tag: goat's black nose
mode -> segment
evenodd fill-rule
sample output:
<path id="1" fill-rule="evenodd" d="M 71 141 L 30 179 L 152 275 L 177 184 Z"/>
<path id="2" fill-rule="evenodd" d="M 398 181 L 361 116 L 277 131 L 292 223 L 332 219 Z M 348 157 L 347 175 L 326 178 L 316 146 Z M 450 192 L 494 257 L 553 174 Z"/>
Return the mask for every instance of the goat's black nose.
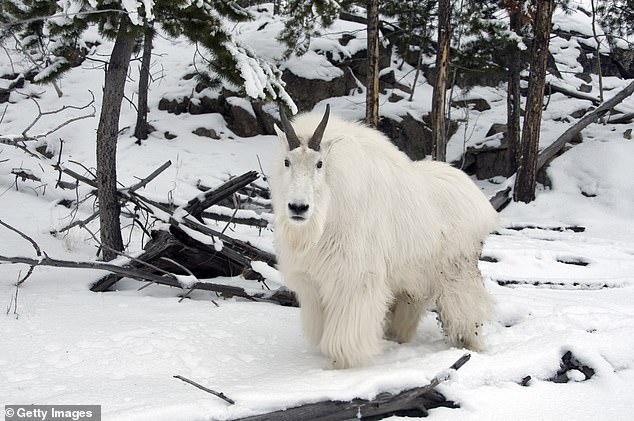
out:
<path id="1" fill-rule="evenodd" d="M 298 203 L 289 203 L 288 206 L 289 210 L 293 213 L 297 215 L 300 215 L 304 213 L 308 210 L 309 206 L 308 204 Z"/>

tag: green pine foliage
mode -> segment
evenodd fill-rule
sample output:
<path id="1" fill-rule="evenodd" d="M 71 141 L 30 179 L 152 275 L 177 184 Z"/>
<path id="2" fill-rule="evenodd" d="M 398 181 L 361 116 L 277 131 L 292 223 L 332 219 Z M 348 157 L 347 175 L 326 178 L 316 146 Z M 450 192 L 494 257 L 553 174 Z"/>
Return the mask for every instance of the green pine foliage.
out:
<path id="1" fill-rule="evenodd" d="M 455 82 L 460 85 L 466 87 L 484 83 L 488 80 L 504 80 L 510 53 L 524 47 L 521 38 L 511 31 L 506 11 L 496 4 L 476 1 L 464 1 L 461 8 L 455 9 L 454 24 L 454 41 L 452 45 L 451 64 L 452 70 L 455 74 Z"/>
<path id="2" fill-rule="evenodd" d="M 82 39 L 82 34 L 88 27 L 96 26 L 103 37 L 113 39 L 118 36 L 120 25 L 125 22 L 126 36 L 140 39 L 149 23 L 160 28 L 169 35 L 174 37 L 185 36 L 197 45 L 197 69 L 200 79 L 211 85 L 225 79 L 252 98 L 276 98 L 281 95 L 288 99 L 284 91 L 280 72 L 257 57 L 255 53 L 245 46 L 239 44 L 231 35 L 231 28 L 227 22 L 241 22 L 252 18 L 249 12 L 235 1 L 207 0 L 156 0 L 152 2 L 137 2 L 135 10 L 126 10 L 130 3 L 114 0 L 96 0 L 88 2 L 77 2 L 46 0 L 5 0 L 0 7 L 0 41 L 5 41 L 15 36 L 30 48 L 31 44 L 45 45 L 36 57 L 42 64 L 36 68 L 38 74 L 34 80 L 44 83 L 61 77 L 66 70 L 82 62 L 88 50 Z M 146 4 L 152 4 L 152 9 L 146 10 Z"/>
<path id="3" fill-rule="evenodd" d="M 631 44 L 632 40 L 631 36 L 634 32 L 634 0 L 595 0 L 596 11 L 599 17 L 602 27 L 608 32 L 612 43 L 617 38 Z"/>
<path id="4" fill-rule="evenodd" d="M 292 54 L 301 55 L 305 54 L 308 50 L 312 36 L 319 35 L 319 28 L 329 27 L 338 16 L 341 10 L 351 3 L 340 0 L 290 0 L 287 1 L 283 12 L 288 18 L 285 22 L 285 26 L 278 39 L 287 46 L 286 57 Z"/>
<path id="5" fill-rule="evenodd" d="M 51 52 L 58 47 L 49 36 L 45 20 L 39 18 L 43 16 L 49 16 L 54 14 L 56 10 L 55 2 L 44 0 L 23 1 L 19 0 L 5 0 L 0 3 L 0 42 L 3 46 L 20 51 L 26 62 L 29 69 L 26 73 L 37 72 L 36 79 L 44 70 L 52 68 L 68 68 L 68 59 L 56 56 Z"/>
<path id="6" fill-rule="evenodd" d="M 398 0 L 389 0 L 380 2 L 380 11 L 383 16 L 389 18 L 396 30 L 389 35 L 391 41 L 396 47 L 398 54 L 410 64 L 415 66 L 422 50 L 423 55 L 433 55 L 433 50 L 435 33 L 434 16 L 437 0 L 410 0 L 406 1 Z"/>

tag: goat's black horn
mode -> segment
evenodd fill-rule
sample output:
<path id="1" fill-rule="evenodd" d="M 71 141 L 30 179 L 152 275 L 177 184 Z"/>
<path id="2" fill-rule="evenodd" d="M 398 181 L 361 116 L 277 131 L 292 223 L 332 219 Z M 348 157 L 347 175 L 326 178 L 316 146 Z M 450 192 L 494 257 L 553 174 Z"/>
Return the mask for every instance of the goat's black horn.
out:
<path id="1" fill-rule="evenodd" d="M 319 124 L 316 129 L 308 144 L 308 147 L 316 151 L 320 151 L 320 145 L 323 138 L 324 132 L 328 122 L 330 110 L 329 104 L 326 104 L 326 110 L 324 116 Z"/>
<path id="2" fill-rule="evenodd" d="M 279 112 L 283 130 L 286 136 L 290 151 L 300 146 L 300 142 L 285 112 L 283 105 L 280 102 L 279 107 Z"/>

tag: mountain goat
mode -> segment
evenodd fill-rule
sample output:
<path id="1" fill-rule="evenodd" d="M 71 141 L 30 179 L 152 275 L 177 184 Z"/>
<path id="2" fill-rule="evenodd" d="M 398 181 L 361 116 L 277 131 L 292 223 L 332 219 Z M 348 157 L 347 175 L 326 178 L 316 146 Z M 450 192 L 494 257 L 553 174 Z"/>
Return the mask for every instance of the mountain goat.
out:
<path id="1" fill-rule="evenodd" d="M 282 129 L 275 127 L 282 144 L 281 154 L 273 164 L 270 177 L 279 268 L 288 286 L 298 297 L 304 332 L 332 361 L 335 368 L 345 368 L 363 365 L 379 352 L 383 337 L 400 342 L 408 342 L 414 335 L 422 313 L 434 304 L 444 331 L 451 344 L 478 350 L 481 346 L 479 330 L 490 314 L 492 301 L 484 286 L 478 266 L 483 241 L 497 226 L 499 217 L 486 198 L 463 172 L 441 162 L 413 162 L 378 131 L 357 123 L 345 121 L 329 114 L 328 105 L 325 114 L 308 113 L 297 116 L 292 125 L 280 107 Z"/>

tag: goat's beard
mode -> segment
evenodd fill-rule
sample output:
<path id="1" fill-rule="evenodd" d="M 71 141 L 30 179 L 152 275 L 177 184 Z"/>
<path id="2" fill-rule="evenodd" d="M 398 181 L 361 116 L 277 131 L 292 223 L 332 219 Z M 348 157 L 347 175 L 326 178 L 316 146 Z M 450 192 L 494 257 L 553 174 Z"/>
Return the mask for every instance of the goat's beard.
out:
<path id="1" fill-rule="evenodd" d="M 276 235 L 279 246 L 283 246 L 288 252 L 301 254 L 305 253 L 312 247 L 318 243 L 324 231 L 330 198 L 329 192 L 322 190 L 316 194 L 314 202 L 315 210 L 307 220 L 301 224 L 291 221 L 285 211 L 280 214 L 276 213 Z"/>
<path id="2" fill-rule="evenodd" d="M 308 220 L 301 224 L 296 223 L 291 221 L 287 215 L 282 215 L 276 218 L 276 234 L 279 243 L 284 245 L 291 252 L 303 254 L 318 242 L 324 232 L 325 216 L 319 211 L 315 211 Z"/>

